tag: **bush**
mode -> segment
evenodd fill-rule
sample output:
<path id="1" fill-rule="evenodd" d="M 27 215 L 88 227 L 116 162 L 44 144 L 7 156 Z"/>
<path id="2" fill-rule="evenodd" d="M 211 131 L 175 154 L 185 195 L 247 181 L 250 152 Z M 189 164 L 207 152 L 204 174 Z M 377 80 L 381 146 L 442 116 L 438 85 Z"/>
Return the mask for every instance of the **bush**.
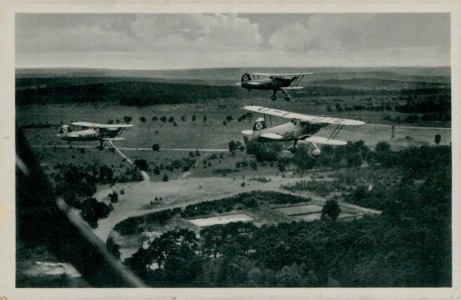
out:
<path id="1" fill-rule="evenodd" d="M 249 141 L 247 144 L 247 149 L 246 147 L 247 154 L 253 154 L 258 162 L 265 161 L 273 161 L 277 160 L 282 150 L 282 145 L 279 143 L 266 143 L 266 144 L 254 141 Z"/>

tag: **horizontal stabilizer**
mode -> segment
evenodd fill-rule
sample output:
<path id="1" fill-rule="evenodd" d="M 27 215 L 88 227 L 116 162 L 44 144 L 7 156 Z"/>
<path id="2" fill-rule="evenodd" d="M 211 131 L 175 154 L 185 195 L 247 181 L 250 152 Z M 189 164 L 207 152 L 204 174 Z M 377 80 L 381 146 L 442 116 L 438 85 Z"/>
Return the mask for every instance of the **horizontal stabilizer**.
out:
<path id="1" fill-rule="evenodd" d="M 251 136 L 253 134 L 253 130 L 245 130 L 241 131 L 242 134 Z"/>
<path id="2" fill-rule="evenodd" d="M 330 139 L 322 137 L 316 136 L 312 136 L 299 141 L 297 142 L 301 144 L 306 143 L 311 143 L 327 145 L 346 145 L 347 143 L 347 142 L 339 140 Z"/>
<path id="3" fill-rule="evenodd" d="M 285 87 L 281 89 L 283 90 L 297 90 L 304 89 L 304 87 L 297 87 L 294 86 L 290 87 Z"/>
<path id="4" fill-rule="evenodd" d="M 260 137 L 273 140 L 279 140 L 284 138 L 281 135 L 273 133 L 264 133 L 266 134 L 261 134 Z"/>
<path id="5" fill-rule="evenodd" d="M 101 139 L 104 141 L 118 141 L 125 140 L 125 139 L 121 137 L 118 137 L 114 138 L 105 138 Z"/>

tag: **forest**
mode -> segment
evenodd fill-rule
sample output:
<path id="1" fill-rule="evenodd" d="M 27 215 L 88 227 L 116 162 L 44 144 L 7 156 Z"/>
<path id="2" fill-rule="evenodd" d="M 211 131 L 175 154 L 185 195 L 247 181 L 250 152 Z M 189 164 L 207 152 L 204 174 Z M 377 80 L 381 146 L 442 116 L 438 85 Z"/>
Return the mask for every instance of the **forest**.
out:
<path id="1" fill-rule="evenodd" d="M 232 223 L 225 225 L 215 225 L 203 228 L 198 235 L 186 229 L 169 230 L 153 240 L 147 248 L 141 248 L 124 262 L 151 286 L 174 287 L 400 287 L 445 287 L 451 285 L 451 149 L 447 147 L 429 147 L 395 152 L 388 150 L 373 157 L 381 163 L 374 168 L 398 170 L 402 174 L 394 191 L 386 191 L 385 200 L 381 200 L 381 193 L 368 193 L 359 187 L 348 195 L 350 201 L 360 201 L 361 205 L 372 207 L 379 202 L 384 213 L 376 217 L 366 216 L 361 219 L 348 222 L 335 221 L 325 217 L 321 221 L 283 223 L 258 227 L 250 223 Z"/>

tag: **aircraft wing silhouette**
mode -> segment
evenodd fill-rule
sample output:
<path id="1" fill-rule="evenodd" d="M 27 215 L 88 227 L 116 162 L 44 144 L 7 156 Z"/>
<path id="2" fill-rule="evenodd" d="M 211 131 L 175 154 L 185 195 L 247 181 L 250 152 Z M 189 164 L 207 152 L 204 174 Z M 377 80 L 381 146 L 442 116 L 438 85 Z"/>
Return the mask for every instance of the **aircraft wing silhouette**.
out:
<path id="1" fill-rule="evenodd" d="M 364 125 L 366 122 L 356 120 L 336 118 L 330 117 L 314 116 L 296 113 L 289 112 L 281 110 L 269 108 L 258 106 L 245 106 L 244 109 L 255 112 L 272 115 L 284 118 L 291 119 L 297 119 L 308 122 L 313 123 L 322 123 L 339 125 L 356 126 Z"/>
<path id="2" fill-rule="evenodd" d="M 132 127 L 135 125 L 129 124 L 103 124 L 88 122 L 72 122 L 71 124 L 75 126 L 85 127 L 92 128 L 125 128 Z"/>
<path id="3" fill-rule="evenodd" d="M 324 138 L 326 137 L 313 136 L 311 136 L 309 137 L 298 141 L 298 144 L 309 143 L 321 144 L 326 145 L 345 145 L 348 143 L 347 142 L 339 140 Z"/>
<path id="4" fill-rule="evenodd" d="M 249 73 L 256 76 L 260 76 L 271 77 L 269 76 L 278 77 L 283 77 L 296 76 L 307 75 L 311 75 L 314 73 L 310 72 L 305 72 L 307 73 L 284 73 L 280 74 L 266 73 Z"/>
<path id="5" fill-rule="evenodd" d="M 266 134 L 261 134 L 260 137 L 269 139 L 274 140 L 278 140 L 283 139 L 283 136 L 280 135 L 275 133 L 264 133 Z"/>

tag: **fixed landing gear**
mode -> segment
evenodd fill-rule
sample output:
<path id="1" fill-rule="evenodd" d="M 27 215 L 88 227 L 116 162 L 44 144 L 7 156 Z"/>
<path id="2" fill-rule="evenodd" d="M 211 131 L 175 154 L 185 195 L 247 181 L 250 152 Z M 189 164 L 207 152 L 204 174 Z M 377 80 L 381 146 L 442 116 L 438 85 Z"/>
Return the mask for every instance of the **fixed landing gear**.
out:
<path id="1" fill-rule="evenodd" d="M 293 154 L 295 154 L 297 152 L 298 148 L 297 144 L 298 140 L 298 138 L 295 138 L 294 141 L 293 145 L 289 147 L 288 148 L 287 150 Z"/>
<path id="2" fill-rule="evenodd" d="M 288 101 L 287 102 L 291 100 L 291 97 L 290 96 L 286 96 L 285 95 L 284 100 Z"/>
<path id="3" fill-rule="evenodd" d="M 270 99 L 273 101 L 274 101 L 278 98 L 274 95 L 269 97 L 271 98 Z"/>
<path id="4" fill-rule="evenodd" d="M 293 146 L 288 147 L 288 149 L 287 149 L 291 154 L 295 154 L 297 152 L 298 148 L 296 145 L 291 145 Z"/>

